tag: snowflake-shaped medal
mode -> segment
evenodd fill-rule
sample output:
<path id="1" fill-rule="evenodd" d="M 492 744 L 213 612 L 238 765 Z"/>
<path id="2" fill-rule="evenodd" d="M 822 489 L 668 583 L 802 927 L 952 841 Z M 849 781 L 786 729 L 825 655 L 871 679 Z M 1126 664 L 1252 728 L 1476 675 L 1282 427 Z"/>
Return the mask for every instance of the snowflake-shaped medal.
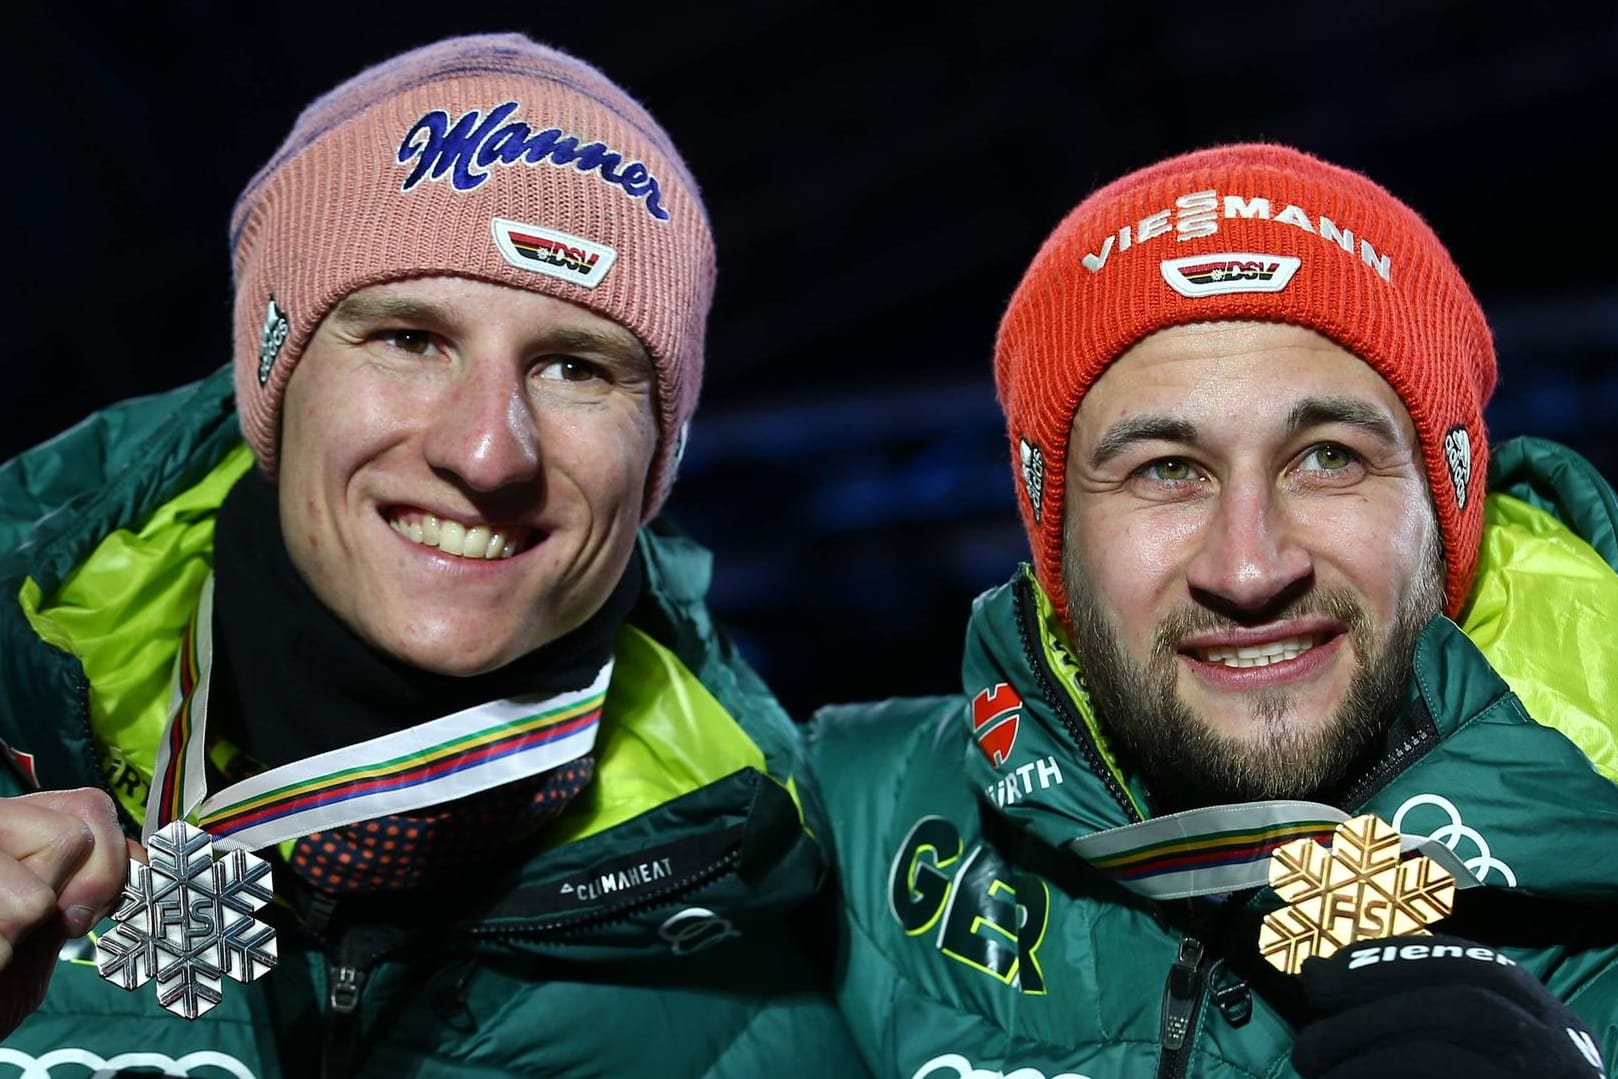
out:
<path id="1" fill-rule="evenodd" d="M 158 1001 L 165 1009 L 192 1020 L 217 1005 L 225 976 L 249 983 L 277 964 L 275 929 L 258 921 L 252 914 L 273 898 L 267 883 L 269 864 L 241 850 L 233 850 L 216 862 L 209 834 L 183 821 L 174 821 L 152 835 L 148 848 L 149 864 L 132 863 L 120 906 L 112 916 L 117 925 L 96 940 L 96 966 L 103 979 L 132 991 L 155 978 Z"/>
<path id="2" fill-rule="evenodd" d="M 1367 814 L 1338 824 L 1329 848 L 1308 837 L 1276 848 L 1269 869 L 1269 884 L 1289 905 L 1265 916 L 1260 929 L 1259 951 L 1271 964 L 1289 975 L 1298 973 L 1305 958 L 1327 958 L 1342 947 L 1357 941 L 1406 934 L 1427 934 L 1426 925 L 1451 914 L 1456 881 L 1449 871 L 1429 857 L 1401 858 L 1401 834 L 1375 816 Z"/>

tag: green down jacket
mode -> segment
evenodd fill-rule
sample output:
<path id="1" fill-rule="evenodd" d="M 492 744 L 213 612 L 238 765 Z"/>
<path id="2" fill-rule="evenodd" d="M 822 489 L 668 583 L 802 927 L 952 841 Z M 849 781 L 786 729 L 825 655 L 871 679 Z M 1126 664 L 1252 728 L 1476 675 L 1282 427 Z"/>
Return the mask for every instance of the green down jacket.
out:
<path id="1" fill-rule="evenodd" d="M 1281 902 L 1269 887 L 1246 888 L 1223 902 L 1146 898 L 1065 844 L 1149 817 L 1143 793 L 1100 739 L 1071 653 L 1027 567 L 977 600 L 967 636 L 963 695 L 824 708 L 811 722 L 810 755 L 832 822 L 841 880 L 843 932 L 838 993 L 868 1066 L 895 1079 L 1090 1079 L 1286 1077 L 1295 1029 L 1306 1017 L 1294 980 L 1257 958 L 1259 920 Z M 1516 439 L 1495 455 L 1479 581 L 1461 625 L 1437 617 L 1419 640 L 1407 709 L 1412 733 L 1362 780 L 1351 807 L 1447 846 L 1485 886 L 1458 890 L 1442 930 L 1496 945 L 1533 971 L 1588 1022 L 1608 1062 L 1618 1058 L 1618 587 L 1618 502 L 1590 464 L 1549 442 Z"/>
<path id="2" fill-rule="evenodd" d="M 778 1077 L 864 1074 L 807 947 L 805 911 L 828 873 L 821 808 L 804 781 L 798 730 L 716 627 L 704 607 L 710 556 L 665 526 L 650 526 L 638 540 L 646 571 L 646 593 L 617 642 L 617 660 L 597 744 L 597 779 L 549 830 L 545 851 L 467 882 L 432 910 L 427 932 L 368 922 L 335 938 L 291 926 L 280 931 L 279 964 L 250 985 L 225 982 L 222 1003 L 191 1022 L 158 1008 L 153 982 L 129 991 L 98 978 L 89 941 L 68 942 L 43 1005 L 0 1045 L 0 1076 L 76 1078 L 143 1066 L 208 1079 L 352 1074 L 403 1077 L 537 1076 Z M 10 767 L 0 767 L 0 793 L 101 784 L 116 795 L 135 836 L 162 724 L 179 632 L 210 566 L 213 514 L 229 485 L 252 463 L 236 429 L 228 368 L 188 388 L 120 404 L 0 468 L 0 592 L 11 598 L 0 613 L 0 736 Z"/>

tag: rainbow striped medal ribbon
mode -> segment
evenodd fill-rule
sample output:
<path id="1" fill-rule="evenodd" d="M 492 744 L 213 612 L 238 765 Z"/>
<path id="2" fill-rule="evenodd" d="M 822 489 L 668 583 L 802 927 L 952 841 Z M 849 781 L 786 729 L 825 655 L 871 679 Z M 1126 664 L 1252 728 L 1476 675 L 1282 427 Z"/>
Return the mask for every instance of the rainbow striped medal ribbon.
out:
<path id="1" fill-rule="evenodd" d="M 1330 805 L 1303 801 L 1271 801 L 1200 808 L 1119 827 L 1070 841 L 1069 849 L 1131 890 L 1158 901 L 1224 893 L 1268 885 L 1285 904 L 1264 916 L 1257 945 L 1263 958 L 1284 973 L 1297 974 L 1305 958 L 1329 956 L 1350 943 L 1405 934 L 1425 934 L 1427 925 L 1451 913 L 1455 891 L 1480 885 L 1452 851 L 1432 838 L 1405 836 L 1371 813 L 1353 817 Z"/>
<path id="2" fill-rule="evenodd" d="M 592 750 L 614 664 L 610 658 L 587 687 L 551 696 L 495 700 L 376 738 L 270 769 L 209 794 L 206 785 L 205 726 L 212 661 L 213 577 L 207 577 L 175 668 L 170 719 L 157 752 L 142 836 L 150 864 L 132 863 L 113 929 L 96 939 L 97 965 L 102 977 L 131 991 L 154 979 L 160 1004 L 176 1014 L 195 1019 L 218 1003 L 224 978 L 249 982 L 276 965 L 275 931 L 252 916 L 271 899 L 269 863 L 248 853 L 315 832 L 450 801 L 545 772 Z"/>

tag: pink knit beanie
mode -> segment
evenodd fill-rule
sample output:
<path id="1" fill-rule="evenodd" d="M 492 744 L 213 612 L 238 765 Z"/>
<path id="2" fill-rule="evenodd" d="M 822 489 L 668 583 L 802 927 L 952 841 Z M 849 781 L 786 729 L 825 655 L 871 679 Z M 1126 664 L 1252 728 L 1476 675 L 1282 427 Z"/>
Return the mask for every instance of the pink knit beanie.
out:
<path id="1" fill-rule="evenodd" d="M 1495 350 L 1483 312 L 1445 247 L 1418 214 L 1369 178 L 1288 147 L 1269 144 L 1237 144 L 1198 151 L 1163 161 L 1114 181 L 1083 200 L 1048 237 L 1014 292 L 996 338 L 995 372 L 1000 402 L 1005 413 L 1018 498 L 1039 581 L 1060 613 L 1069 610 L 1061 579 L 1067 451 L 1072 422 L 1085 394 L 1112 361 L 1152 332 L 1183 323 L 1228 320 L 1276 321 L 1311 327 L 1363 360 L 1387 382 L 1406 406 L 1417 432 L 1447 563 L 1446 612 L 1455 617 L 1468 599 L 1480 546 L 1488 449 L 1483 414 L 1497 377 Z"/>
<path id="2" fill-rule="evenodd" d="M 534 291 L 574 303 L 625 326 L 647 347 L 658 376 L 659 443 L 646 496 L 645 517 L 654 514 L 667 494 L 702 379 L 705 326 L 716 274 L 712 231 L 697 186 L 669 137 L 645 109 L 590 64 L 515 33 L 452 38 L 410 51 L 362 72 L 307 106 L 282 146 L 241 193 L 232 216 L 235 388 L 242 429 L 266 475 L 276 475 L 281 406 L 289 378 L 318 323 L 343 297 L 363 287 L 404 278 L 449 274 Z"/>

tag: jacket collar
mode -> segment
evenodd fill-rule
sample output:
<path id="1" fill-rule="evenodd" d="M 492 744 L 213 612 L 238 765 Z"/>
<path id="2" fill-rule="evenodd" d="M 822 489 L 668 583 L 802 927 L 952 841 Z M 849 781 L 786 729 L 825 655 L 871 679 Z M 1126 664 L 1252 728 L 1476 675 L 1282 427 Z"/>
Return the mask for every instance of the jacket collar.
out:
<path id="1" fill-rule="evenodd" d="M 1392 745 L 1349 813 L 1373 812 L 1406 833 L 1444 842 L 1483 883 L 1575 898 L 1618 897 L 1609 855 L 1618 845 L 1618 788 L 1594 769 L 1585 755 L 1561 733 L 1534 722 L 1520 701 L 1459 626 L 1440 615 L 1419 637 L 1410 698 L 1432 736 Z M 1055 846 L 1142 819 L 1149 813 L 1139 782 L 1121 769 L 1095 724 L 1081 670 L 1029 567 L 1023 566 L 1009 583 L 979 597 L 969 629 L 963 675 L 968 707 L 963 710 L 965 773 L 990 809 Z"/>

